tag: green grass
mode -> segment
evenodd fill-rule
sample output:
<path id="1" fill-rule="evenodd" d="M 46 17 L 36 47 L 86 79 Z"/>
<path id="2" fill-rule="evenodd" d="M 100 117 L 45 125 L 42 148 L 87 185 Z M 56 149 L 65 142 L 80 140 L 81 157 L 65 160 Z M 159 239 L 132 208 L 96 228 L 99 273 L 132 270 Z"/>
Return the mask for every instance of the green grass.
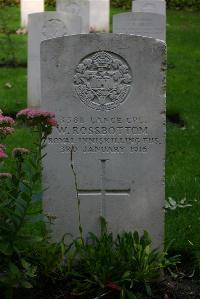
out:
<path id="1" fill-rule="evenodd" d="M 26 92 L 26 86 L 27 76 L 26 69 L 24 68 L 7 68 L 3 67 L 5 68 L 0 68 L 0 75 L 1 73 L 0 80 L 0 108 L 4 113 L 5 114 L 13 114 L 22 109 L 26 107 L 26 97 L 27 99 Z"/>
<path id="2" fill-rule="evenodd" d="M 8 136 L 7 137 L 5 141 L 6 145 L 6 153 L 8 154 L 9 158 L 10 159 L 6 159 L 4 163 L 5 163 L 6 167 L 8 167 L 10 171 L 12 168 L 13 159 L 12 158 L 12 152 L 13 148 L 23 148 L 23 147 L 28 149 L 31 151 L 35 146 L 35 145 L 37 138 L 36 134 L 33 134 L 32 130 L 28 128 L 25 128 L 17 127 L 12 135 Z"/>
<path id="3" fill-rule="evenodd" d="M 2 32 L 3 27 L 5 27 L 12 31 L 12 32 L 16 32 L 17 29 L 20 28 L 20 8 L 17 6 L 8 6 L 10 7 L 5 7 L 0 9 L 0 32 Z"/>
<path id="4" fill-rule="evenodd" d="M 4 66 L 5 65 L 11 65 L 13 64 L 17 66 L 26 66 L 27 64 L 27 35 L 21 35 L 11 34 L 9 37 L 5 35 L 1 34 L 0 35 L 0 49 L 1 47 L 0 56 L 0 65 Z"/>
<path id="5" fill-rule="evenodd" d="M 200 141 L 199 137 L 200 129 L 200 103 L 199 98 L 200 90 L 200 86 L 198 82 L 198 71 L 200 67 L 200 49 L 199 51 L 200 37 L 199 33 L 200 27 L 199 19 L 200 14 L 192 12 L 181 12 L 168 11 L 167 39 L 168 43 L 168 59 L 167 88 L 167 114 L 172 115 L 177 112 L 185 125 L 181 127 L 169 124 L 167 128 L 166 186 L 166 197 L 171 197 L 179 201 L 185 197 L 192 206 L 185 209 L 178 209 L 174 211 L 167 212 L 166 219 L 166 241 L 174 239 L 173 250 L 200 253 L 200 236 L 199 232 L 200 220 Z"/>
<path id="6" fill-rule="evenodd" d="M 172 118 L 176 113 L 182 121 L 182 125 L 176 124 L 168 123 L 167 128 L 166 182 L 166 197 L 171 197 L 179 201 L 185 197 L 192 206 L 184 209 L 179 209 L 172 211 L 167 211 L 165 228 L 166 242 L 173 240 L 172 250 L 179 251 L 187 251 L 191 254 L 193 252 L 200 257 L 200 232 L 200 150 L 200 102 L 198 96 L 200 93 L 200 85 L 198 81 L 200 62 L 200 51 L 199 47 L 200 41 L 200 22 L 199 24 L 200 13 L 177 11 L 168 11 L 167 30 L 168 56 L 167 91 L 167 115 Z M 1 75 L 0 78 L 0 108 L 7 113 L 12 113 L 26 106 L 26 68 L 5 68 L 0 68 Z M 17 63 L 22 64 L 26 63 L 26 42 L 27 36 L 11 34 L 10 38 L 14 43 L 14 56 Z M 9 150 L 15 146 L 20 146 L 29 147 L 33 146 L 31 132 L 22 129 L 16 131 L 14 136 L 8 138 Z M 0 16 L 8 20 L 8 27 L 14 33 L 19 26 L 19 9 L 15 7 L 11 7 L 1 11 Z M 5 43 L 6 37 L 1 32 L 0 37 L 0 46 L 3 42 L 4 47 L 0 47 L 0 64 L 11 61 L 12 59 L 12 51 L 10 51 L 10 46 Z M 111 9 L 111 15 L 122 12 L 120 9 Z M 7 82 L 11 84 L 11 88 L 5 87 Z"/>

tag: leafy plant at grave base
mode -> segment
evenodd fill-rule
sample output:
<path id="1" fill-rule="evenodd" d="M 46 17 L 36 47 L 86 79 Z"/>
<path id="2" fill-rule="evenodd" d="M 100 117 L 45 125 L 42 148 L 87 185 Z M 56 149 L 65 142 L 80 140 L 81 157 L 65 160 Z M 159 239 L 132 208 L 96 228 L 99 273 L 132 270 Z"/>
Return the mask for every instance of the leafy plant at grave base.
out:
<path id="1" fill-rule="evenodd" d="M 59 242 L 55 242 L 49 241 L 48 236 L 41 242 L 38 247 L 37 245 L 33 247 L 29 255 L 30 259 L 34 265 L 37 265 L 38 269 L 39 276 L 44 279 L 49 281 L 54 284 L 56 282 L 62 280 L 66 280 L 69 274 L 72 270 L 71 266 L 75 255 L 73 251 L 69 252 L 71 248 L 72 244 L 67 246 L 64 238 Z"/>
<path id="2" fill-rule="evenodd" d="M 53 116 L 54 114 L 44 111 L 27 109 L 19 112 L 17 116 L 21 121 L 26 122 L 35 128 L 39 135 L 38 147 L 36 152 L 30 153 L 27 149 L 21 148 L 15 148 L 12 153 L 15 164 L 12 174 L 3 172 L 0 172 L 0 235 L 0 287 L 5 290 L 5 298 L 12 298 L 13 289 L 18 287 L 27 288 L 32 287 L 31 282 L 36 275 L 37 267 L 30 263 L 27 257 L 27 249 L 34 244 L 42 241 L 41 237 L 32 235 L 27 229 L 27 224 L 36 222 L 41 220 L 43 216 L 39 213 L 33 214 L 30 213 L 30 208 L 33 202 L 41 200 L 42 192 L 34 194 L 34 188 L 40 178 L 40 167 L 42 156 L 41 151 L 44 146 L 45 139 L 52 129 L 56 122 Z M 0 141 L 2 142 L 7 136 L 13 132 L 14 121 L 12 118 L 4 116 L 0 113 Z M 5 146 L 0 143 L 0 171 L 4 169 L 3 160 L 8 157 L 5 151 Z"/>
<path id="3" fill-rule="evenodd" d="M 166 252 L 157 250 L 151 248 L 151 242 L 147 232 L 146 232 L 140 237 L 137 232 L 124 233 L 118 236 L 114 240 L 112 233 L 107 232 L 107 226 L 105 221 L 102 217 L 101 222 L 101 234 L 99 238 L 90 232 L 87 242 L 84 243 L 79 240 L 74 241 L 77 258 L 72 273 L 72 282 L 71 286 L 73 294 L 86 295 L 90 298 L 101 298 L 111 293 L 115 293 L 119 295 L 121 299 L 130 298 L 137 298 L 137 293 L 151 295 L 151 288 L 157 281 L 160 275 L 161 270 L 176 264 L 178 261 L 178 257 L 168 258 Z"/>
<path id="4" fill-rule="evenodd" d="M 31 287 L 30 281 L 36 275 L 36 267 L 32 266 L 26 259 L 25 251 L 28 246 L 41 241 L 41 238 L 33 235 L 25 230 L 26 224 L 31 222 L 32 223 L 39 220 L 39 214 L 35 215 L 29 215 L 29 209 L 31 204 L 36 196 L 33 192 L 34 184 L 38 178 L 32 170 L 28 161 L 22 160 L 22 155 L 21 158 L 15 156 L 16 162 L 16 169 L 11 178 L 0 178 L 1 190 L 3 189 L 2 183 L 6 180 L 6 189 L 3 193 L 3 197 L 1 197 L 0 208 L 0 261 L 1 267 L 0 286 L 6 288 L 6 297 L 12 297 L 12 288 L 20 287 L 29 288 Z M 28 166 L 26 170 L 26 179 L 24 178 L 23 173 L 25 166 Z"/>

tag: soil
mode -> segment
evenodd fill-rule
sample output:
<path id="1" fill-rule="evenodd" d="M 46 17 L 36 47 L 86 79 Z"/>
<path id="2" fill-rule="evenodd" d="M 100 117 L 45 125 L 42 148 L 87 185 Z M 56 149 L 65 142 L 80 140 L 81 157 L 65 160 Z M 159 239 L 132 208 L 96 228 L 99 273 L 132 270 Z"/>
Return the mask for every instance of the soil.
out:
<path id="1" fill-rule="evenodd" d="M 171 278 L 171 276 L 166 276 L 164 281 L 160 283 L 153 289 L 153 293 L 151 297 L 139 294 L 136 295 L 137 299 L 150 299 L 148 298 L 157 299 L 196 299 L 200 298 L 200 280 L 198 279 L 185 277 L 174 279 Z M 14 299 L 94 299 L 94 297 L 87 297 L 73 296 L 68 293 L 66 285 L 62 284 L 59 286 L 58 284 L 54 285 L 48 285 L 41 287 L 37 289 L 21 290 L 16 290 L 15 294 Z M 116 292 L 111 295 L 106 296 L 102 298 L 109 299 L 118 299 L 120 294 Z"/>

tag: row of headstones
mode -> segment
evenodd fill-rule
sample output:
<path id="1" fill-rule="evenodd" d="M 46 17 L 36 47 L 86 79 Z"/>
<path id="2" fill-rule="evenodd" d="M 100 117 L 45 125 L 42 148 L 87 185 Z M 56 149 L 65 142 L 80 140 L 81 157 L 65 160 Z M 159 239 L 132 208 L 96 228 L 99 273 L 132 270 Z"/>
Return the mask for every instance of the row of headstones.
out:
<path id="1" fill-rule="evenodd" d="M 109 12 L 110 0 L 56 0 L 56 12 L 67 12 L 74 15 L 83 17 L 81 19 L 82 24 L 81 25 L 81 33 L 85 33 L 93 31 L 97 31 L 108 32 L 109 30 Z M 27 27 L 28 23 L 28 18 L 29 14 L 44 12 L 44 0 L 21 0 L 21 27 Z M 56 17 L 56 13 L 54 16 Z"/>
<path id="2" fill-rule="evenodd" d="M 83 16 L 83 23 L 82 25 L 84 33 L 88 31 L 102 31 L 109 32 L 109 0 L 57 0 L 56 10 L 59 12 L 63 12 L 65 11 L 73 14 Z M 150 12 L 159 14 L 164 15 L 166 14 L 166 5 L 165 0 L 133 0 L 132 12 Z M 21 0 L 21 27 L 27 27 L 28 21 L 28 15 L 34 13 L 44 12 L 44 0 Z"/>
<path id="3" fill-rule="evenodd" d="M 29 15 L 29 23 L 28 30 L 29 34 L 28 43 L 28 107 L 39 107 L 41 103 L 41 88 L 40 84 L 41 80 L 40 75 L 40 44 L 42 40 L 67 35 L 99 31 L 108 32 L 109 24 L 109 0 L 78 0 L 74 1 L 61 0 L 57 0 L 57 12 L 52 12 L 36 13 Z M 140 4 L 152 1 L 141 0 L 136 0 L 134 6 L 137 11 L 143 10 L 147 12 L 133 12 L 118 14 L 113 17 L 113 33 L 122 33 L 146 36 L 165 40 L 165 1 L 161 0 L 156 0 L 156 6 L 151 6 L 149 2 L 147 6 L 139 7 L 138 2 Z M 93 24 L 96 19 L 96 25 L 91 27 L 86 20 L 94 20 L 90 24 Z M 153 7 L 158 13 L 152 13 Z M 94 5 L 89 8 L 90 4 Z M 78 2 L 81 4 L 78 7 Z"/>

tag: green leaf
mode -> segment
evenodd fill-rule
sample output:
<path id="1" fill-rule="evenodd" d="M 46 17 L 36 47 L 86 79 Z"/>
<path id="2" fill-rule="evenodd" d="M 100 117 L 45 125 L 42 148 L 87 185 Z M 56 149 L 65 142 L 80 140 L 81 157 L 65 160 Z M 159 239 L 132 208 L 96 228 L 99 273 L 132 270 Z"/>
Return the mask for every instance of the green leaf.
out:
<path id="1" fill-rule="evenodd" d="M 21 263 L 25 270 L 26 269 L 27 270 L 30 266 L 30 265 L 24 258 L 23 260 L 22 258 Z"/>
<path id="2" fill-rule="evenodd" d="M 137 297 L 131 292 L 127 290 L 126 291 L 127 299 L 137 299 Z"/>
<path id="3" fill-rule="evenodd" d="M 43 214 L 38 214 L 34 215 L 26 215 L 25 220 L 27 222 L 36 223 L 34 222 L 39 222 L 44 220 L 44 218 Z"/>
<path id="4" fill-rule="evenodd" d="M 39 192 L 39 193 L 33 195 L 31 199 L 32 199 L 33 202 L 37 202 L 42 200 L 43 194 L 43 192 Z"/>
<path id="5" fill-rule="evenodd" d="M 34 183 L 38 181 L 40 178 L 40 173 L 37 172 L 36 174 L 32 176 L 32 180 Z"/>
<path id="6" fill-rule="evenodd" d="M 29 282 L 25 280 L 21 280 L 20 283 L 21 287 L 28 289 L 29 289 L 33 287 L 30 282 Z"/>
<path id="7" fill-rule="evenodd" d="M 25 193 L 30 191 L 30 189 L 28 185 L 23 182 L 20 182 L 19 187 L 19 188 L 21 192 L 25 192 Z"/>
<path id="8" fill-rule="evenodd" d="M 18 199 L 17 197 L 16 204 L 17 205 L 21 205 L 19 206 L 23 207 L 23 209 L 26 209 L 27 205 L 27 202 L 20 197 Z"/>
<path id="9" fill-rule="evenodd" d="M 152 291 L 150 285 L 146 284 L 145 283 L 145 287 L 147 295 L 150 296 L 152 295 Z"/>
<path id="10" fill-rule="evenodd" d="M 9 256 L 11 255 L 13 251 L 11 246 L 10 243 L 9 243 L 4 240 L 2 241 L 4 242 L 0 242 L 0 252 L 4 254 L 5 255 Z"/>
<path id="11" fill-rule="evenodd" d="M 126 279 L 130 278 L 130 276 L 131 272 L 129 271 L 127 271 L 123 274 L 122 279 Z"/>
<path id="12" fill-rule="evenodd" d="M 19 269 L 14 263 L 10 262 L 9 265 L 9 269 L 13 276 L 16 277 L 20 277 L 20 270 Z"/>

